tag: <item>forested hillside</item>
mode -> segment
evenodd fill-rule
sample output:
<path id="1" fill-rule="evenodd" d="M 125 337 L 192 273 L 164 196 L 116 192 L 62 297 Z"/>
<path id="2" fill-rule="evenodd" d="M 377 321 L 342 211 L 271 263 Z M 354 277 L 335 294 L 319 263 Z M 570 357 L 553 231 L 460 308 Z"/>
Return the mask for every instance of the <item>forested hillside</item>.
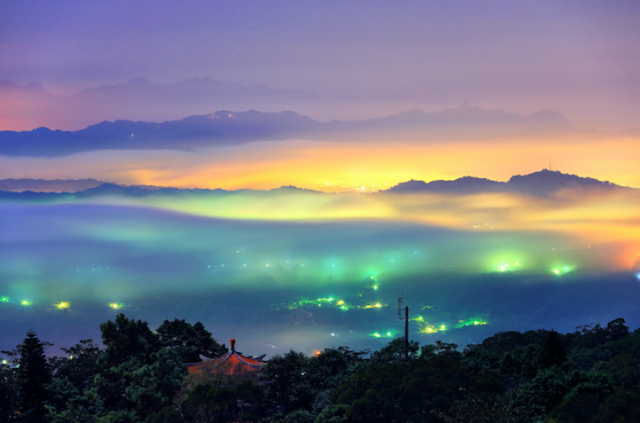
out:
<path id="1" fill-rule="evenodd" d="M 213 372 L 188 372 L 186 364 L 199 361 L 199 355 L 218 357 L 228 352 L 200 323 L 190 324 L 183 320 L 165 321 L 154 333 L 144 321 L 130 319 L 122 314 L 101 325 L 102 347 L 89 339 L 63 349 L 66 357 L 46 356 L 48 343 L 31 331 L 14 351 L 5 351 L 0 370 L 0 421 L 69 423 L 162 422 L 435 422 L 640 422 L 640 329 L 631 332 L 622 318 L 601 325 L 578 327 L 574 333 L 561 334 L 552 330 L 498 333 L 479 344 L 460 349 L 454 344 L 439 342 L 421 346 L 411 340 L 409 347 L 409 363 L 405 362 L 403 338 L 395 339 L 379 351 L 354 351 L 346 347 L 328 348 L 312 357 L 294 351 L 271 358 L 261 371 L 232 375 Z"/>

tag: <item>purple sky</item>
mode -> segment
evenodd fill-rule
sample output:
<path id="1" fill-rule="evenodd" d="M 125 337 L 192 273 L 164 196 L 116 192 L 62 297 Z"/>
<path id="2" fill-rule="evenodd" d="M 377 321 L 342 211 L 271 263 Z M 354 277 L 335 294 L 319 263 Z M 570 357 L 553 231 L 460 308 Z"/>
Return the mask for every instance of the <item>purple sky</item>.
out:
<path id="1" fill-rule="evenodd" d="M 640 100 L 640 2 L 636 1 L 330 1 L 122 1 L 25 0 L 0 2 L 0 79 L 23 84 L 36 80 L 55 93 L 69 93 L 102 84 L 120 83 L 140 76 L 160 83 L 206 76 L 216 80 L 313 91 L 331 99 L 405 103 L 430 109 L 454 106 L 464 101 L 485 107 L 496 107 L 527 114 L 546 107 L 560 111 L 580 126 L 619 129 L 640 126 L 636 118 Z"/>

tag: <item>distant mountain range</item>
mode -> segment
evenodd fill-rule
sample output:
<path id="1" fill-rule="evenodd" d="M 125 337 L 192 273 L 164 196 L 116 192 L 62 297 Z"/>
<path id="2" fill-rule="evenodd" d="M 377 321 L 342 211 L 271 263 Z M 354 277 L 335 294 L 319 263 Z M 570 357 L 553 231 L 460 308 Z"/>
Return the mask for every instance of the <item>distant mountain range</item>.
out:
<path id="1" fill-rule="evenodd" d="M 39 127 L 60 128 L 83 128 L 93 123 L 105 120 L 112 121 L 123 119 L 139 121 L 163 121 L 210 111 L 225 109 L 238 110 L 258 109 L 266 111 L 278 111 L 304 108 L 305 105 L 320 103 L 324 101 L 319 95 L 309 92 L 298 90 L 277 89 L 262 85 L 249 85 L 221 82 L 206 78 L 195 78 L 173 83 L 155 83 L 143 78 L 137 78 L 125 83 L 95 87 L 70 95 L 54 95 L 36 82 L 23 86 L 6 81 L 0 83 L 0 129 L 25 130 Z"/>
<path id="2" fill-rule="evenodd" d="M 471 107 L 466 104 L 458 108 L 429 113 L 417 109 L 386 117 L 353 122 L 337 121 L 323 123 L 294 112 L 260 112 L 253 110 L 239 113 L 225 110 L 205 115 L 191 116 L 181 120 L 158 123 L 125 121 L 104 122 L 76 131 L 53 131 L 45 127 L 26 132 L 0 131 L 0 154 L 11 156 L 61 156 L 85 151 L 115 149 L 159 149 L 190 150 L 268 140 L 282 140 L 296 138 L 328 138 L 346 141 L 362 139 L 388 141 L 390 133 L 397 135 L 407 133 L 418 137 L 426 142 L 459 139 L 496 140 L 495 136 L 518 138 L 540 135 L 570 133 L 578 131 L 561 114 L 551 111 L 543 111 L 527 117 L 498 110 L 488 110 L 477 107 Z"/>
<path id="3" fill-rule="evenodd" d="M 432 193 L 451 195 L 466 195 L 484 193 L 514 193 L 540 197 L 560 199 L 574 199 L 585 193 L 598 192 L 636 191 L 631 188 L 620 186 L 607 181 L 603 182 L 592 178 L 587 178 L 544 169 L 524 176 L 518 175 L 512 176 L 508 182 L 502 182 L 468 176 L 449 181 L 443 180 L 428 182 L 413 180 L 401 183 L 380 194 L 399 194 Z M 320 192 L 291 186 L 284 186 L 274 190 L 264 191 L 245 189 L 230 191 L 219 189 L 183 189 L 154 186 L 125 186 L 91 179 L 71 180 L 10 179 L 0 180 L 0 199 L 24 200 L 69 199 L 109 196 L 143 197 L 152 196 L 230 194 L 238 193 L 261 194 L 286 193 L 308 193 L 325 194 Z M 59 187 L 67 187 L 69 192 L 60 192 Z M 17 187 L 29 187 L 28 190 L 19 191 Z"/>
<path id="4" fill-rule="evenodd" d="M 40 192 L 77 192 L 82 191 L 99 186 L 106 182 L 94 179 L 64 180 L 57 179 L 50 180 L 23 178 L 24 179 L 8 179 L 0 180 L 0 191 L 17 192 L 29 191 Z"/>

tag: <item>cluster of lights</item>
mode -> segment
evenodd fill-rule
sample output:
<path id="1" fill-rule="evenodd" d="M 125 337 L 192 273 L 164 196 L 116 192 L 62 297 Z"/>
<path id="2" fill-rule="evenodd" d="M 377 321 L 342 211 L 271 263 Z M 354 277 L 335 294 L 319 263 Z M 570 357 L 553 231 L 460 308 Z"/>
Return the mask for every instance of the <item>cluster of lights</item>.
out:
<path id="1" fill-rule="evenodd" d="M 516 269 L 520 264 L 519 262 L 515 262 L 511 268 L 509 264 L 505 264 L 500 266 L 499 268 L 500 272 L 511 271 Z"/>
<path id="2" fill-rule="evenodd" d="M 369 303 L 367 303 L 361 300 L 362 294 L 357 295 L 358 300 L 349 303 L 346 300 L 332 297 L 322 297 L 314 299 L 302 298 L 289 304 L 287 307 L 290 310 L 294 310 L 302 308 L 306 306 L 310 306 L 323 307 L 321 306 L 334 307 L 343 311 L 347 311 L 351 309 L 378 309 L 388 306 L 378 301 Z M 366 281 L 368 284 L 368 288 L 374 291 L 378 291 L 379 284 L 375 277 L 369 276 Z"/>
<path id="3" fill-rule="evenodd" d="M 430 334 L 439 332 L 443 332 L 447 330 L 447 326 L 443 324 L 437 326 L 429 324 L 425 324 L 427 325 L 421 326 L 419 331 L 422 333 Z"/>
<path id="4" fill-rule="evenodd" d="M 368 335 L 375 338 L 391 338 L 395 337 L 395 332 L 393 331 L 389 331 L 385 332 L 381 332 L 383 333 L 377 332 Z"/>
<path id="5" fill-rule="evenodd" d="M 416 324 L 417 324 L 419 332 L 428 334 L 435 333 L 447 330 L 447 326 L 444 324 L 435 325 L 425 321 L 424 317 L 420 315 L 414 317 L 410 320 Z M 423 308 L 432 308 L 429 306 L 427 306 Z"/>
<path id="6" fill-rule="evenodd" d="M 560 275 L 562 274 L 571 272 L 572 269 L 570 267 L 566 266 L 562 267 L 556 268 L 553 269 L 553 273 L 556 275 Z"/>
<path id="7" fill-rule="evenodd" d="M 480 326 L 487 325 L 487 321 L 480 319 L 469 319 L 467 320 L 459 320 L 457 326 L 456 324 L 456 328 L 460 328 L 470 326 Z"/>
<path id="8" fill-rule="evenodd" d="M 67 301 L 63 301 L 61 302 L 52 304 L 52 306 L 59 310 L 67 309 L 71 307 L 71 303 Z M 124 305 L 121 303 L 109 303 L 108 306 L 110 309 L 117 310 L 121 309 Z M 25 306 L 29 306 L 33 305 L 33 301 L 24 299 L 26 300 L 20 301 L 20 305 Z M 0 299 L 0 303 L 9 303 L 10 301 L 9 297 L 3 296 Z"/>
<path id="9" fill-rule="evenodd" d="M 0 303 L 9 303 L 10 301 L 9 297 L 5 296 L 1 296 L 3 297 L 0 297 Z M 32 305 L 32 301 L 28 300 L 24 300 L 20 301 L 20 304 L 24 306 L 28 306 Z"/>
<path id="10" fill-rule="evenodd" d="M 388 305 L 379 302 L 356 305 L 348 303 L 344 300 L 340 299 L 335 299 L 332 297 L 327 298 L 323 298 L 311 299 L 303 298 L 288 305 L 287 308 L 291 310 L 302 308 L 306 306 L 311 306 L 322 307 L 323 305 L 327 306 L 331 306 L 339 309 L 345 311 L 352 309 L 379 309 L 387 306 Z"/>
<path id="11" fill-rule="evenodd" d="M 371 289 L 376 290 L 378 290 L 379 286 L 379 284 L 376 278 L 372 276 L 369 276 L 369 281 Z"/>
<path id="12" fill-rule="evenodd" d="M 326 180 L 316 180 L 315 182 L 324 188 L 337 188 L 338 191 L 348 191 L 353 190 L 360 193 L 371 192 L 375 192 L 388 189 L 391 185 L 386 181 L 382 183 L 378 183 L 371 181 L 348 181 Z"/>

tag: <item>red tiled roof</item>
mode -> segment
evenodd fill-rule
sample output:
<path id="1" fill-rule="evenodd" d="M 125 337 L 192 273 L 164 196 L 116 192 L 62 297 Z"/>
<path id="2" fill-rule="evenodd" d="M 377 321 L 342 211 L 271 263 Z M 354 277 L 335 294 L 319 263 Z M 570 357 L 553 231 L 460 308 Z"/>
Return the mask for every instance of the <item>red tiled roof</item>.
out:
<path id="1" fill-rule="evenodd" d="M 254 359 L 246 357 L 235 351 L 235 339 L 231 339 L 231 350 L 221 358 L 214 359 L 201 355 L 199 356 L 203 361 L 199 363 L 189 364 L 188 367 L 189 371 L 197 373 L 201 371 L 200 367 L 205 367 L 209 368 L 214 372 L 219 372 L 226 373 L 231 375 L 251 371 L 259 370 L 266 362 L 258 359 Z"/>

